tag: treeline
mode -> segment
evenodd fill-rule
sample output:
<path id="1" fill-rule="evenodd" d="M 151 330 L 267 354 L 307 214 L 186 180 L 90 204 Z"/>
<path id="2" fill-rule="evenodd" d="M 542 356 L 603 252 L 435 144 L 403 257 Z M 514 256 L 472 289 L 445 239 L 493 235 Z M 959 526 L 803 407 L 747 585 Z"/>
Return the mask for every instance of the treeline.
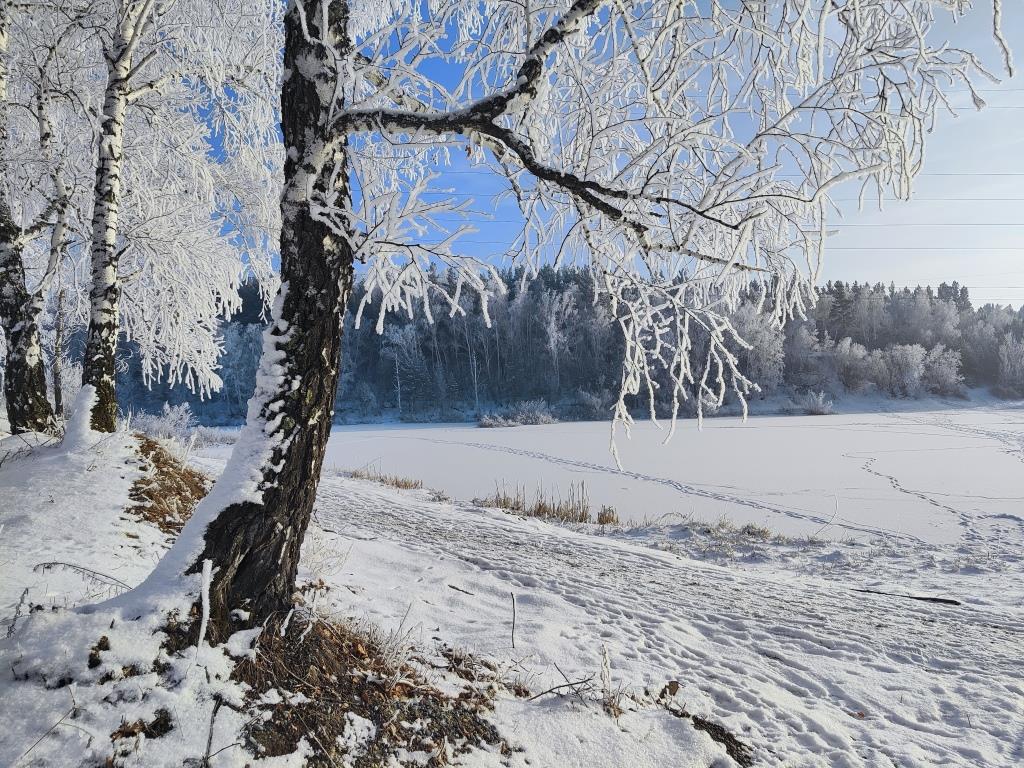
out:
<path id="1" fill-rule="evenodd" d="M 374 330 L 376 306 L 367 307 L 361 329 L 354 328 L 354 311 L 363 295 L 357 286 L 346 323 L 342 376 L 336 400 L 337 419 L 358 421 L 390 414 L 412 421 L 471 419 L 533 400 L 559 419 L 606 419 L 621 377 L 622 339 L 607 304 L 594 301 L 593 286 L 586 270 L 546 270 L 524 286 L 520 272 L 504 273 L 509 292 L 490 301 L 490 328 L 476 306 L 453 316 L 442 296 L 431 298 L 432 324 L 424 317 L 389 316 L 382 335 Z M 742 369 L 762 387 L 758 397 L 815 392 L 838 398 L 850 393 L 916 398 L 927 394 L 961 397 L 969 386 L 983 386 L 1006 398 L 1024 398 L 1024 312 L 993 305 L 973 308 L 967 289 L 955 283 L 911 289 L 835 281 L 824 285 L 810 316 L 779 329 L 757 311 L 752 297 L 730 316 L 739 334 L 753 346 L 733 345 Z M 128 348 L 124 349 L 120 386 L 123 410 L 154 412 L 166 403 L 189 402 L 198 418 L 205 423 L 235 423 L 244 418 L 261 346 L 262 323 L 256 290 L 246 290 L 242 313 L 224 324 L 223 389 L 204 403 L 181 387 L 146 386 Z M 657 411 L 668 412 L 671 387 L 665 386 L 666 402 L 656 402 Z M 693 354 L 702 354 L 699 338 Z"/>

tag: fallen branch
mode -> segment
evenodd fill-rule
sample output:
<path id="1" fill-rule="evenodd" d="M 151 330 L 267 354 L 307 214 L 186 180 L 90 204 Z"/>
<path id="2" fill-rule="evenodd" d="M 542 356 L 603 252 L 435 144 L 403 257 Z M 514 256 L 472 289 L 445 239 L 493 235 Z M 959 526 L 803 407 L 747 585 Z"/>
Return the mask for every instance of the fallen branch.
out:
<path id="1" fill-rule="evenodd" d="M 29 592 L 29 588 L 26 587 L 23 591 L 21 595 L 10 624 L 8 627 L 6 637 L 8 638 L 12 637 L 16 629 L 16 625 L 22 614 L 22 610 L 26 602 Z"/>
<path id="2" fill-rule="evenodd" d="M 514 592 L 510 592 L 512 603 L 512 617 L 511 640 L 512 649 L 515 649 L 515 642 L 514 638 L 516 622 L 516 604 Z"/>
<path id="3" fill-rule="evenodd" d="M 574 689 L 580 686 L 586 685 L 592 682 L 595 676 L 591 675 L 590 677 L 582 679 L 578 681 L 571 681 L 552 687 L 529 698 L 527 701 L 533 701 L 545 695 L 570 687 Z"/>
<path id="4" fill-rule="evenodd" d="M 96 581 L 105 582 L 111 586 L 116 586 L 122 588 L 127 591 L 132 589 L 131 586 L 111 576 L 89 568 L 71 563 L 62 561 L 50 561 L 41 563 L 33 567 L 33 571 L 39 572 L 58 567 L 76 571 Z"/>
<path id="5" fill-rule="evenodd" d="M 932 603 L 954 605 L 962 605 L 961 601 L 949 598 L 945 598 L 924 596 L 919 596 L 897 593 L 893 593 L 864 588 L 859 589 L 855 588 L 853 591 L 857 592 L 897 597 L 919 601 Z"/>
<path id="6" fill-rule="evenodd" d="M 222 699 L 216 695 L 211 715 L 206 747 L 204 757 L 202 763 L 203 768 L 209 768 L 210 762 L 214 727 L 216 718 L 218 711 L 222 704 Z"/>

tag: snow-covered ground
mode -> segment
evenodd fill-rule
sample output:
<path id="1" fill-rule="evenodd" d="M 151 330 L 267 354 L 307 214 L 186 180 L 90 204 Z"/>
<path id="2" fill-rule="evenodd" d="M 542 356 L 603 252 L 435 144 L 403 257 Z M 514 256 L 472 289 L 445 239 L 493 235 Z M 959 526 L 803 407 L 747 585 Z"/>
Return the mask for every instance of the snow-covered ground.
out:
<path id="1" fill-rule="evenodd" d="M 167 540 L 155 527 L 137 525 L 137 520 L 125 514 L 130 486 L 142 475 L 134 440 L 122 431 L 90 441 L 89 449 L 61 444 L 38 435 L 0 437 L 0 631 L 6 631 L 6 624 L 19 603 L 70 606 L 116 594 L 121 584 L 135 584 L 157 562 Z"/>
<path id="2" fill-rule="evenodd" d="M 1016 766 L 1024 760 L 1024 684 L 1021 680 L 1022 607 L 935 604 L 853 591 L 848 585 L 779 569 L 774 572 L 721 567 L 639 544 L 466 506 L 431 502 L 425 492 L 402 492 L 340 477 L 326 477 L 319 494 L 317 524 L 310 538 L 306 567 L 345 588 L 332 595 L 339 615 L 368 616 L 386 626 L 410 628 L 421 643 L 437 639 L 491 655 L 524 675 L 536 691 L 598 673 L 607 648 L 614 683 L 629 691 L 658 690 L 670 680 L 680 681 L 687 709 L 722 724 L 755 749 L 756 764 L 783 766 Z M 536 763 L 547 766 L 688 764 L 681 755 L 667 761 L 650 760 L 643 747 L 645 728 L 663 742 L 666 722 L 627 721 L 617 752 L 585 741 L 571 745 L 573 732 L 585 738 L 591 713 L 568 715 L 561 701 L 563 751 Z M 533 742 L 529 729 L 536 721 L 511 702 L 498 708 L 497 719 L 514 735 Z M 512 595 L 518 612 L 512 648 Z"/>
<path id="3" fill-rule="evenodd" d="M 570 485 L 584 483 L 592 506 L 615 505 L 624 526 L 609 534 L 715 561 L 770 571 L 779 568 L 856 583 L 863 588 L 921 592 L 975 603 L 1020 605 L 1024 597 L 1024 404 L 988 403 L 937 410 L 904 410 L 878 413 L 856 412 L 826 416 L 765 416 L 707 419 L 699 432 L 692 421 L 681 423 L 671 441 L 664 445 L 665 432 L 646 422 L 635 425 L 631 439 L 616 438 L 623 467 L 617 467 L 609 451 L 610 425 L 597 422 L 491 429 L 460 425 L 394 425 L 336 428 L 329 446 L 325 465 L 337 471 L 372 465 L 387 473 L 412 476 L 458 500 L 493 496 L 496 487 L 524 487 L 528 496 L 541 487 L 549 495 L 567 494 Z M 773 541 L 722 530 L 722 520 L 739 528 L 749 523 L 774 535 Z"/>
<path id="4" fill-rule="evenodd" d="M 526 750 L 506 758 L 512 767 L 731 766 L 721 746 L 650 701 L 672 680 L 681 684 L 675 701 L 689 711 L 725 727 L 753 750 L 756 766 L 959 766 L 1007 768 L 1024 764 L 1024 687 L 1020 655 L 1024 642 L 1024 534 L 1022 530 L 1024 409 L 987 406 L 949 411 L 708 421 L 702 434 L 685 425 L 665 448 L 646 424 L 620 446 L 625 469 L 615 470 L 607 452 L 607 423 L 487 430 L 459 426 L 344 428 L 335 432 L 303 558 L 303 577 L 332 585 L 320 609 L 404 633 L 421 649 L 446 643 L 490 658 L 536 693 L 578 679 L 621 694 L 626 713 L 614 720 L 596 703 L 549 695 L 532 702 L 503 696 L 492 716 L 507 739 Z M 8 615 L 27 581 L 35 599 L 62 604 L 84 598 L 74 585 L 41 582 L 34 563 L 65 558 L 135 584 L 146 575 L 163 539 L 119 512 L 135 469 L 122 435 L 81 452 L 46 447 L 29 461 L 0 467 L 4 615 Z M 493 492 L 495 480 L 558 489 L 583 479 L 594 504 L 611 503 L 643 525 L 565 527 L 482 508 L 464 500 Z M 0 741 L 0 764 L 22 752 L 67 710 L 59 690 Z M 401 491 L 347 477 L 343 470 L 371 463 L 446 491 L 457 501 L 437 501 L 430 491 Z M 720 515 L 768 526 L 786 538 L 693 522 L 690 515 L 714 522 Z M 67 755 L 81 735 L 60 728 L 34 754 Z M 211 475 L 223 469 L 226 447 L 207 448 L 195 461 Z M 495 754 L 473 753 L 458 763 L 475 768 L 503 764 Z M 230 748 L 211 764 L 234 765 Z M 12 692 L 24 698 L 26 687 L 8 681 Z M 927 594 L 957 603 L 912 600 Z"/>
<path id="5" fill-rule="evenodd" d="M 326 466 L 347 470 L 372 464 L 385 472 L 413 476 L 455 498 L 468 499 L 492 496 L 497 486 L 524 486 L 529 496 L 540 486 L 548 493 L 565 493 L 570 484 L 584 482 L 592 503 L 615 505 L 622 521 L 647 522 L 695 518 L 714 522 L 723 515 L 740 524 L 751 522 L 789 536 L 819 535 L 860 540 L 887 537 L 939 544 L 1020 534 L 1024 519 L 1024 407 L 989 406 L 938 411 L 820 416 L 765 416 L 707 419 L 699 432 L 692 421 L 681 423 L 670 443 L 662 445 L 666 433 L 645 422 L 636 424 L 631 438 L 617 437 L 623 468 L 616 467 L 609 450 L 609 424 L 592 422 L 484 430 L 470 425 L 386 425 L 337 427 L 331 437 Z"/>

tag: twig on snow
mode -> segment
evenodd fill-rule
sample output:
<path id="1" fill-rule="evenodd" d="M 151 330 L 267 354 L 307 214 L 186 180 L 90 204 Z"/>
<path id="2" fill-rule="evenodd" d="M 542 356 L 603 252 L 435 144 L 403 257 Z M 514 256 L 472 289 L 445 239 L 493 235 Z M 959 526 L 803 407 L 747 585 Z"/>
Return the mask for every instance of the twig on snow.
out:
<path id="1" fill-rule="evenodd" d="M 514 639 L 516 623 L 516 602 L 514 592 L 510 592 L 512 603 L 512 618 L 511 639 L 511 643 L 512 649 L 515 649 L 515 641 Z"/>
<path id="2" fill-rule="evenodd" d="M 222 704 L 222 699 L 217 695 L 211 715 L 209 728 L 206 747 L 202 764 L 203 768 L 209 768 L 209 763 L 211 756 L 211 752 L 214 726 L 216 717 L 219 709 Z"/>
<path id="3" fill-rule="evenodd" d="M 24 606 L 30 589 L 26 587 L 23 591 L 15 610 L 14 615 L 7 630 L 6 637 L 8 638 L 12 637 L 16 629 L 16 625 L 22 614 L 22 609 Z"/>
<path id="4" fill-rule="evenodd" d="M 128 592 L 132 587 L 116 578 L 92 569 L 72 563 L 61 561 L 49 561 L 37 564 L 33 567 L 33 571 L 45 571 L 49 569 L 58 567 L 67 569 L 77 571 L 96 581 L 102 582 L 106 582 L 111 586 L 116 586 L 122 588 Z"/>
<path id="5" fill-rule="evenodd" d="M 589 677 L 576 681 L 571 681 L 552 687 L 529 698 L 527 701 L 532 701 L 550 693 L 554 693 L 562 689 L 569 688 L 573 688 L 573 692 L 578 693 L 577 688 L 591 683 L 594 678 L 593 674 Z"/>

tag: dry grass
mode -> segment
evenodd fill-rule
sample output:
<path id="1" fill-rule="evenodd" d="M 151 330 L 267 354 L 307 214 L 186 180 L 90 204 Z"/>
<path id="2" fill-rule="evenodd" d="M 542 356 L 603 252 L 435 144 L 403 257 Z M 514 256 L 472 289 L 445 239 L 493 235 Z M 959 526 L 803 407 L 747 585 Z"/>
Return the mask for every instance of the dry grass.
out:
<path id="1" fill-rule="evenodd" d="M 153 439 L 139 434 L 141 455 L 144 465 L 144 475 L 134 484 L 129 493 L 129 497 L 135 504 L 126 511 L 157 526 L 163 533 L 178 534 L 198 503 L 209 490 L 210 480 L 203 474 L 187 466 Z"/>
<path id="2" fill-rule="evenodd" d="M 738 532 L 743 536 L 752 539 L 757 539 L 763 541 L 770 541 L 773 536 L 772 531 L 765 526 L 758 525 L 753 523 L 747 523 L 740 528 Z"/>
<path id="3" fill-rule="evenodd" d="M 304 763 L 314 768 L 343 765 L 361 768 L 404 763 L 391 761 L 403 753 L 428 753 L 427 767 L 449 765 L 451 758 L 487 744 L 508 754 L 509 747 L 485 717 L 496 689 L 492 683 L 483 686 L 470 681 L 456 697 L 439 691 L 407 663 L 397 659 L 378 634 L 365 632 L 351 625 L 293 617 L 290 622 L 271 621 L 260 636 L 254 658 L 240 661 L 232 677 L 250 686 L 253 703 L 272 691 L 287 691 L 289 696 L 264 709 L 264 716 L 254 721 L 245 735 L 257 752 L 267 757 L 292 753 L 304 736 L 315 752 Z M 372 722 L 359 743 L 353 743 L 352 722 Z"/>
<path id="4" fill-rule="evenodd" d="M 600 525 L 618 525 L 620 521 L 616 510 L 613 506 L 603 505 L 597 516 L 597 523 Z"/>
<path id="5" fill-rule="evenodd" d="M 347 471 L 348 476 L 357 479 L 368 480 L 390 486 L 396 488 L 408 490 L 416 490 L 424 488 L 421 480 L 381 472 L 377 467 L 371 466 Z"/>
<path id="6" fill-rule="evenodd" d="M 527 498 L 524 487 L 516 486 L 511 492 L 503 485 L 496 488 L 493 496 L 474 500 L 476 505 L 498 508 L 528 517 L 533 517 L 561 523 L 594 523 L 594 519 L 586 491 L 585 483 L 570 484 L 567 496 L 548 496 L 542 487 L 538 488 L 537 494 L 531 501 Z M 615 508 L 604 504 L 597 515 L 596 522 L 601 525 L 617 524 L 619 520 Z"/>

